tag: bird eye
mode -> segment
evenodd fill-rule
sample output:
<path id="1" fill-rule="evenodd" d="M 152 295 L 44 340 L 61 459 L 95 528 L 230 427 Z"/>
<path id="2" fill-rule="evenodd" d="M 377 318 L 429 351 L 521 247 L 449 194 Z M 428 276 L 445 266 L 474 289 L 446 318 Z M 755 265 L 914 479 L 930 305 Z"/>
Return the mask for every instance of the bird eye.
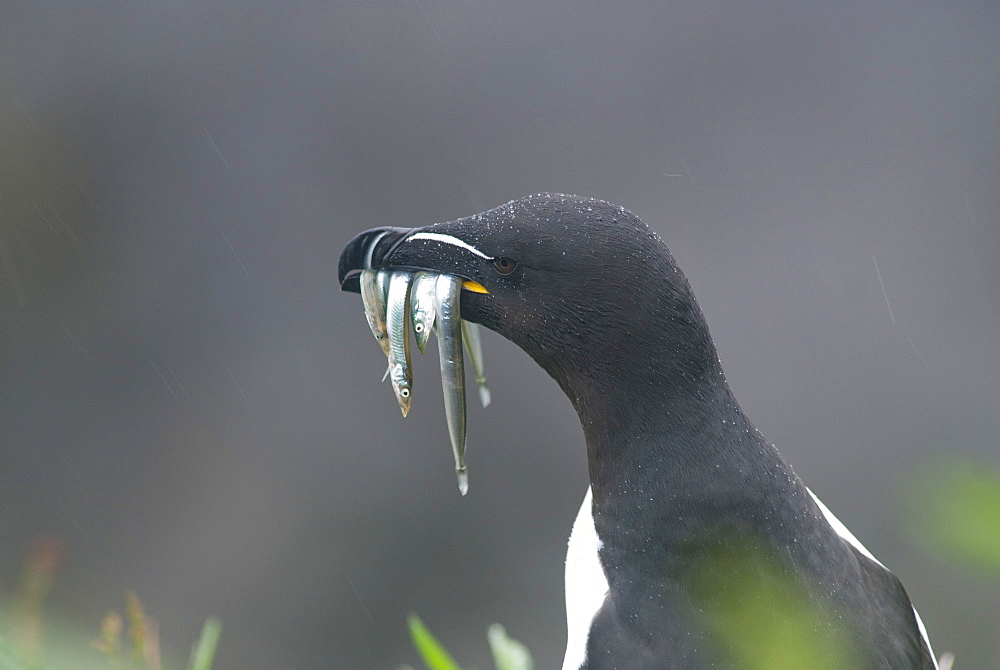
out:
<path id="1" fill-rule="evenodd" d="M 495 269 L 501 274 L 506 275 L 511 273 L 516 268 L 517 264 L 515 261 L 506 257 L 496 257 L 493 262 Z"/>

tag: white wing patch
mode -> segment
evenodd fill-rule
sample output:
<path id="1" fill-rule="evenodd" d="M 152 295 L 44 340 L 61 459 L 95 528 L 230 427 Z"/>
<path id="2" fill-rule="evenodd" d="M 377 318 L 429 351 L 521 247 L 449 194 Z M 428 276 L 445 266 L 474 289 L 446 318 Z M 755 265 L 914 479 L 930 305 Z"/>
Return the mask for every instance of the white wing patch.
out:
<path id="1" fill-rule="evenodd" d="M 562 670 L 578 670 L 586 660 L 586 647 L 592 621 L 601 607 L 609 590 L 608 582 L 600 563 L 598 553 L 602 544 L 597 534 L 592 514 L 592 492 L 589 486 L 586 495 L 573 525 L 566 558 L 565 581 L 568 639 Z"/>
<path id="2" fill-rule="evenodd" d="M 806 488 L 830 525 L 839 536 L 850 544 L 862 554 L 886 570 L 886 566 L 876 559 L 861 543 L 851 532 L 822 502 L 811 490 Z"/>
<path id="3" fill-rule="evenodd" d="M 807 489 L 829 524 L 840 537 L 850 544 L 859 552 L 876 563 L 884 569 L 889 569 L 872 555 L 851 532 L 822 502 L 811 490 Z M 938 662 L 933 652 L 926 629 L 917 611 L 913 607 L 913 613 L 920 633 L 931 657 L 935 668 L 939 667 Z"/>
<path id="4" fill-rule="evenodd" d="M 489 256 L 470 244 L 460 239 L 450 235 L 440 233 L 428 232 L 419 232 L 410 236 L 406 241 L 422 239 L 432 240 L 458 247 L 467 250 L 481 258 L 491 261 L 493 257 Z"/>
<path id="5" fill-rule="evenodd" d="M 934 654 L 933 650 L 931 646 L 926 628 L 918 612 L 911 606 L 915 618 L 920 632 L 926 646 L 930 655 L 935 668 L 935 670 L 938 670 L 939 666 L 938 661 Z"/>

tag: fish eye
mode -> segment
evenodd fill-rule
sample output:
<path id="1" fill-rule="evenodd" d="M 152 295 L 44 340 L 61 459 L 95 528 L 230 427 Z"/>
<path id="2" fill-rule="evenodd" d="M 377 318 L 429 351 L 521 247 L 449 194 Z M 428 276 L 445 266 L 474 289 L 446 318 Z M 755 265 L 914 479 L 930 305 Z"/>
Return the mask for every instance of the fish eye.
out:
<path id="1" fill-rule="evenodd" d="M 507 275 L 514 271 L 517 266 L 516 261 L 506 257 L 496 257 L 493 262 L 495 268 L 500 274 Z"/>
<path id="2" fill-rule="evenodd" d="M 419 333 L 423 333 L 424 328 L 422 323 L 417 323 L 414 327 L 415 332 Z"/>
<path id="3" fill-rule="evenodd" d="M 408 389 L 403 389 L 400 391 L 400 395 L 404 398 L 408 398 L 410 395 L 410 393 Z"/>

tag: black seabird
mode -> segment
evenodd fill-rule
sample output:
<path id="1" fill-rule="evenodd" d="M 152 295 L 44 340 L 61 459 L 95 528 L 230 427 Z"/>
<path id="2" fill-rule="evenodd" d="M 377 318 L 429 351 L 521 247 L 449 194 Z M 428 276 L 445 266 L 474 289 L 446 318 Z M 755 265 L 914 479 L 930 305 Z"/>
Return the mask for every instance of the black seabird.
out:
<path id="1" fill-rule="evenodd" d="M 931 669 L 937 667 L 925 631 L 899 580 L 869 553 L 802 482 L 741 411 L 725 379 L 704 318 L 687 281 L 657 235 L 626 209 L 599 200 L 541 193 L 474 216 L 420 228 L 383 228 L 362 232 L 347 245 L 340 259 L 339 276 L 343 289 L 356 291 L 361 269 L 423 270 L 461 276 L 489 292 L 462 291 L 461 317 L 490 328 L 520 346 L 557 381 L 577 411 L 585 432 L 591 485 L 573 528 L 567 559 L 567 609 L 569 637 L 563 669 L 742 668 L 734 655 L 732 638 L 706 615 L 721 601 L 761 596 L 741 593 L 741 577 L 756 570 L 783 575 L 824 618 L 807 627 L 819 648 L 837 634 L 849 642 L 848 656 L 817 663 L 816 667 L 851 667 L 877 669 Z M 722 550 L 755 557 L 744 563 L 717 563 L 700 578 L 695 569 Z"/>

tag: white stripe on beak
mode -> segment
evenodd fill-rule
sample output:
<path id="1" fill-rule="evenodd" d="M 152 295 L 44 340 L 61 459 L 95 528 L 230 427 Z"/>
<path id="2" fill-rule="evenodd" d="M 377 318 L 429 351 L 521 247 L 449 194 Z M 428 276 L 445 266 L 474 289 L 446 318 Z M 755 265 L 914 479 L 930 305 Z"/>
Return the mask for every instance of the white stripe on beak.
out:
<path id="1" fill-rule="evenodd" d="M 481 258 L 492 261 L 493 257 L 489 256 L 473 246 L 462 240 L 447 234 L 428 232 L 419 232 L 410 236 L 406 241 L 421 239 L 431 240 L 447 244 L 461 248 L 471 252 Z"/>

